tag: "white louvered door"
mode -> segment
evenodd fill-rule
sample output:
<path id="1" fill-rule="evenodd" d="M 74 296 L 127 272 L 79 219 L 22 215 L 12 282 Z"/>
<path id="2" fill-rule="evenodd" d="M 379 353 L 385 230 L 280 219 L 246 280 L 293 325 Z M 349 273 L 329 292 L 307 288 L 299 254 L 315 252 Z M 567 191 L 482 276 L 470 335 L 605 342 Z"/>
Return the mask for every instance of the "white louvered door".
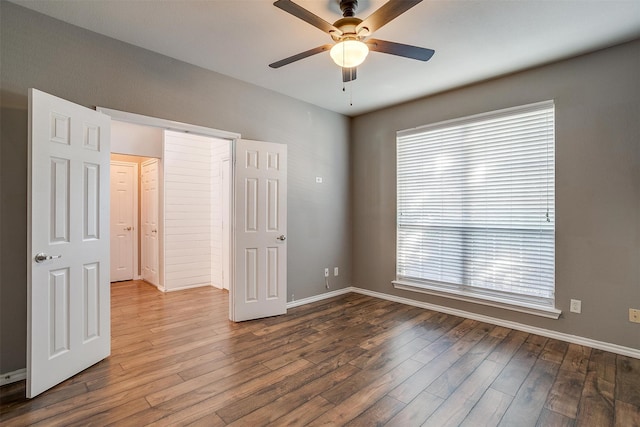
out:
<path id="1" fill-rule="evenodd" d="M 286 313 L 287 268 L 287 167 L 287 145 L 255 141 L 237 140 L 235 147 L 234 187 L 235 193 L 234 219 L 235 223 L 234 280 L 233 289 L 230 293 L 230 318 L 234 321 L 241 321 L 277 315 Z"/>
<path id="2" fill-rule="evenodd" d="M 109 214 L 110 118 L 103 114 L 38 91 L 32 88 L 29 92 L 29 137 L 28 254 L 29 258 L 28 283 L 27 397 L 33 397 L 105 358 L 110 354 L 110 295 Z"/>

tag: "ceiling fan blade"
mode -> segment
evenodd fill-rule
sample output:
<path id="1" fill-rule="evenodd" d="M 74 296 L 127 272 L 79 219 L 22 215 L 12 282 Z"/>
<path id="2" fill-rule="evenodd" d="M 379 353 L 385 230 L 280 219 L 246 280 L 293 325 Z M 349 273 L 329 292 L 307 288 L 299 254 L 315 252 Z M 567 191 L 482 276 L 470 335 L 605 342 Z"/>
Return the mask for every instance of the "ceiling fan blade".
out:
<path id="1" fill-rule="evenodd" d="M 427 61 L 432 57 L 435 52 L 434 50 L 410 45 L 403 44 L 377 39 L 367 39 L 365 42 L 371 51 L 373 51 L 390 54 L 422 61 Z"/>
<path id="2" fill-rule="evenodd" d="M 356 74 L 357 68 L 355 67 L 351 67 L 353 68 L 342 68 L 342 75 L 343 81 L 344 83 L 355 80 L 357 76 Z"/>
<path id="3" fill-rule="evenodd" d="M 390 0 L 356 26 L 356 33 L 359 33 L 361 29 L 366 28 L 368 29 L 368 33 L 371 34 L 423 0 Z"/>
<path id="4" fill-rule="evenodd" d="M 269 67 L 274 68 L 279 68 L 283 66 L 308 57 L 331 49 L 333 45 L 331 44 L 325 44 L 327 45 L 320 46 L 300 53 L 289 57 L 279 61 L 269 64 Z"/>
<path id="5" fill-rule="evenodd" d="M 273 3 L 273 5 L 314 26 L 327 33 L 334 33 L 337 35 L 342 35 L 341 31 L 328 22 L 290 0 L 278 0 Z"/>

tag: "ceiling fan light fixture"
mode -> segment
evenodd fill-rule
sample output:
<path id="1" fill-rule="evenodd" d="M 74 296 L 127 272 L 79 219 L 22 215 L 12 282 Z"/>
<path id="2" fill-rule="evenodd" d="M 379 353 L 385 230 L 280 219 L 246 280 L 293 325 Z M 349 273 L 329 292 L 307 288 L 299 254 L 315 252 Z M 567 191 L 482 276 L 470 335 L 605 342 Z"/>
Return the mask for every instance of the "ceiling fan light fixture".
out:
<path id="1" fill-rule="evenodd" d="M 369 52 L 369 48 L 365 43 L 358 40 L 348 39 L 335 44 L 330 51 L 330 56 L 337 65 L 344 68 L 351 68 L 359 66 L 365 59 Z"/>

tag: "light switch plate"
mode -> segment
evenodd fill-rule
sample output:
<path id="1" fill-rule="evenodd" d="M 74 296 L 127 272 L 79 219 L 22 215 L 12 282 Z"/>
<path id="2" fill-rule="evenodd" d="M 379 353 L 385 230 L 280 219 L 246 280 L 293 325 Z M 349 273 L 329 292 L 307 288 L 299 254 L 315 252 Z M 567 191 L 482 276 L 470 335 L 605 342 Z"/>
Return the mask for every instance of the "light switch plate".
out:
<path id="1" fill-rule="evenodd" d="M 581 300 L 579 300 L 571 299 L 570 307 L 570 311 L 574 313 L 581 313 Z"/>

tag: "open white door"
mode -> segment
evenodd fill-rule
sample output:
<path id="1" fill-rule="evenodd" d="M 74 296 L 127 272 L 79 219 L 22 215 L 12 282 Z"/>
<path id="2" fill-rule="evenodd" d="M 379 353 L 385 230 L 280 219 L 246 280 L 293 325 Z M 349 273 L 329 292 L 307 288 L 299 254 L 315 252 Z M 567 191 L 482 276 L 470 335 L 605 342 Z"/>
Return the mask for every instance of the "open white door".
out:
<path id="1" fill-rule="evenodd" d="M 142 271 L 142 279 L 156 287 L 160 287 L 159 278 L 159 198 L 159 173 L 158 166 L 159 162 L 156 158 L 142 163 L 142 202 L 141 209 Z"/>
<path id="2" fill-rule="evenodd" d="M 241 321 L 277 315 L 286 313 L 287 268 L 287 244 L 286 240 L 287 220 L 287 145 L 256 141 L 236 140 L 234 154 L 234 222 L 235 226 L 234 273 L 230 295 L 230 318 L 234 321 Z"/>
<path id="3" fill-rule="evenodd" d="M 28 222 L 28 288 L 27 397 L 31 398 L 110 355 L 109 171 L 110 161 L 110 117 L 103 114 L 52 96 L 34 89 L 29 90 L 29 151 Z"/>

